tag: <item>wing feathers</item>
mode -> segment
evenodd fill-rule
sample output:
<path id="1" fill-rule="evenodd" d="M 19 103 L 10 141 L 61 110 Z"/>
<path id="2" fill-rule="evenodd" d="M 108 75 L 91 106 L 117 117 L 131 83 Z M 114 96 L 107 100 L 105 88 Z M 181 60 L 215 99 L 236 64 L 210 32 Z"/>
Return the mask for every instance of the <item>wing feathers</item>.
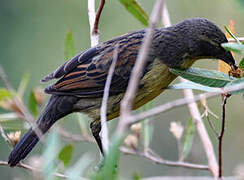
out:
<path id="1" fill-rule="evenodd" d="M 56 78 L 59 78 L 63 76 L 72 70 L 81 63 L 84 63 L 92 57 L 96 55 L 97 54 L 97 50 L 96 47 L 88 49 L 84 52 L 82 52 L 77 55 L 71 59 L 67 61 L 53 72 L 48 75 L 41 80 L 41 82 L 46 82 Z"/>
<path id="2" fill-rule="evenodd" d="M 134 65 L 137 56 L 138 50 L 141 44 L 144 35 L 144 31 L 139 31 L 118 38 L 101 44 L 97 46 L 79 54 L 70 60 L 66 62 L 54 72 L 45 77 L 42 81 L 45 82 L 55 78 L 63 77 L 58 80 L 55 84 L 50 86 L 45 89 L 45 92 L 50 94 L 65 95 L 72 95 L 82 97 L 87 97 L 91 98 L 96 97 L 102 97 L 107 76 L 108 71 L 113 59 L 114 48 L 116 44 L 119 44 L 118 54 L 118 58 L 115 70 L 113 76 L 110 89 L 110 95 L 118 94 L 125 91 L 127 86 L 131 71 Z"/>

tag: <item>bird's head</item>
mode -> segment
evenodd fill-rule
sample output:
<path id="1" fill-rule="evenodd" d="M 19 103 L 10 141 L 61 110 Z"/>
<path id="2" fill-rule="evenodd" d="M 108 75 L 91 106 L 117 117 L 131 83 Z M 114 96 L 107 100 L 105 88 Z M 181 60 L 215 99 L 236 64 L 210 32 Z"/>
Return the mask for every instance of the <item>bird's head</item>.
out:
<path id="1" fill-rule="evenodd" d="M 215 59 L 219 59 L 225 62 L 230 65 L 233 69 L 236 69 L 235 61 L 231 53 L 223 48 L 220 44 L 228 42 L 226 37 L 224 33 L 213 23 L 206 19 L 198 18 L 192 18 L 194 19 L 190 19 L 186 20 L 179 24 L 181 27 L 181 32 L 187 33 L 188 41 L 189 55 L 194 58 L 200 59 L 205 58 Z"/>

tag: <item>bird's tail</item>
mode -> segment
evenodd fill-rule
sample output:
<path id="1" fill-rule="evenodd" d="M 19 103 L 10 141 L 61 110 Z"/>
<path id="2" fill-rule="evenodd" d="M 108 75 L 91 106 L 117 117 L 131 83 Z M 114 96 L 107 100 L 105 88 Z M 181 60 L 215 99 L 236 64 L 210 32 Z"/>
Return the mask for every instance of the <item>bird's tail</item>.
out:
<path id="1" fill-rule="evenodd" d="M 73 110 L 73 105 L 77 102 L 77 98 L 72 96 L 57 96 L 53 95 L 44 109 L 39 118 L 37 121 L 37 125 L 38 129 L 42 132 L 42 134 L 46 133 L 51 126 L 59 119 L 72 112 Z M 9 156 L 8 163 L 10 166 L 14 166 L 19 163 L 19 161 L 25 158 L 38 142 L 39 141 L 39 137 L 38 137 L 33 129 L 29 129 L 27 133 L 23 136 L 14 148 Z"/>

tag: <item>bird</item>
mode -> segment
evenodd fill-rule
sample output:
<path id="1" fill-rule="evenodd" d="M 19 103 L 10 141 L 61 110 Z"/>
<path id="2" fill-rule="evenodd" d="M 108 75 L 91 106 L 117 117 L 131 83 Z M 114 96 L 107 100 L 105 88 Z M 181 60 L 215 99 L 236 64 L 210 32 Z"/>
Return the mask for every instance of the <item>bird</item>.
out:
<path id="1" fill-rule="evenodd" d="M 67 61 L 53 72 L 42 79 L 42 83 L 54 79 L 58 79 L 55 83 L 50 85 L 45 89 L 45 93 L 50 94 L 50 98 L 36 122 L 36 127 L 44 134 L 48 131 L 53 124 L 63 117 L 74 112 L 80 112 L 88 115 L 91 119 L 90 128 L 101 152 L 103 153 L 102 144 L 99 134 L 101 130 L 100 117 L 100 109 L 106 80 L 110 66 L 113 60 L 113 54 L 117 46 L 117 60 L 110 87 L 107 108 L 107 120 L 111 120 L 119 116 L 120 108 L 120 103 L 126 91 L 130 76 L 145 35 L 147 29 L 142 29 L 118 37 L 99 44 L 78 54 L 74 57 Z M 220 44 L 228 42 L 226 36 L 219 27 L 207 19 L 203 18 L 189 18 L 167 28 L 155 28 L 145 67 L 141 76 L 138 90 L 133 105 L 133 109 L 136 109 L 160 95 L 177 76 L 170 72 L 170 68 L 188 69 L 196 61 L 202 59 L 219 59 L 230 65 L 232 68 L 236 69 L 235 61 L 231 53 L 223 48 Z M 17 144 L 9 155 L 8 164 L 12 167 L 17 165 L 20 161 L 26 157 L 38 142 L 39 138 L 33 128 L 30 128 Z"/>

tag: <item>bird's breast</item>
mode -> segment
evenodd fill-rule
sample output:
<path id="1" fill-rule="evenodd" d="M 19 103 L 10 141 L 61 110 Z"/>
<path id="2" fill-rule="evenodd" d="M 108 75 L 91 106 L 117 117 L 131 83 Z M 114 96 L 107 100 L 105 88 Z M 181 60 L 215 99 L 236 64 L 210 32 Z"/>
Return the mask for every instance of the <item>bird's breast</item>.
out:
<path id="1" fill-rule="evenodd" d="M 133 109 L 136 109 L 150 101 L 156 97 L 164 91 L 165 89 L 177 76 L 173 74 L 169 71 L 169 69 L 163 62 L 158 59 L 156 59 L 150 64 L 149 64 L 147 73 L 144 75 L 140 83 L 140 87 L 137 94 L 134 105 Z"/>

